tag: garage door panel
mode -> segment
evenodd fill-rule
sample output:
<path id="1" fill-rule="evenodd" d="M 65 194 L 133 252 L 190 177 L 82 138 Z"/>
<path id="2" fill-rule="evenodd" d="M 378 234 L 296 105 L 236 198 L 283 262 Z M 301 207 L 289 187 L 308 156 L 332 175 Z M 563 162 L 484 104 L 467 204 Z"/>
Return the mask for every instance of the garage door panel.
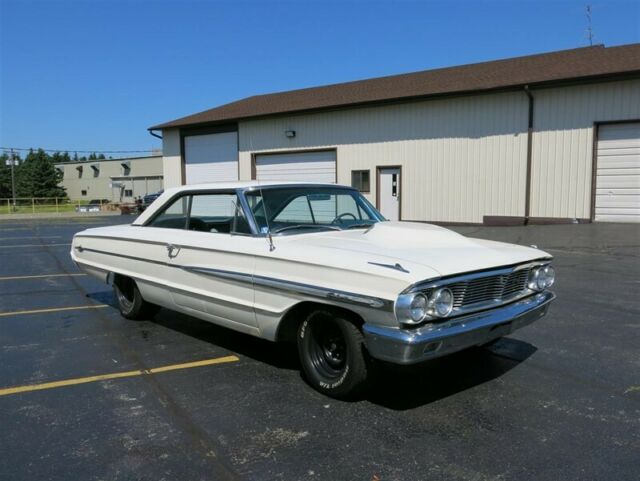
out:
<path id="1" fill-rule="evenodd" d="M 620 222 L 640 222 L 640 123 L 601 125 L 598 130 L 597 163 L 595 210 L 595 220 L 599 221 Z"/>
<path id="2" fill-rule="evenodd" d="M 596 195 L 640 195 L 640 185 L 636 188 L 626 188 L 596 189 Z"/>
<path id="3" fill-rule="evenodd" d="M 602 169 L 621 168 L 636 168 L 640 163 L 640 154 L 638 155 L 630 155 L 600 156 L 598 159 L 598 170 Z"/>
<path id="4" fill-rule="evenodd" d="M 191 184 L 228 181 L 238 180 L 238 166 L 237 133 L 232 132 L 189 136 L 184 137 L 184 148 L 186 183 Z"/>
<path id="5" fill-rule="evenodd" d="M 335 183 L 336 179 L 336 155 L 335 151 L 323 151 L 319 152 L 307 152 L 280 154 L 267 154 L 257 155 L 255 160 L 256 164 L 256 176 L 258 180 L 273 181 L 320 182 L 329 183 Z"/>
<path id="6" fill-rule="evenodd" d="M 612 176 L 630 176 L 636 180 L 640 179 L 640 168 L 626 167 L 622 168 L 608 168 L 598 169 L 598 175 L 603 177 Z"/>
<path id="7" fill-rule="evenodd" d="M 600 176 L 599 174 L 597 181 L 597 188 L 635 188 L 640 186 L 640 179 L 633 178 L 637 176 L 611 175 L 606 175 Z"/>
<path id="8" fill-rule="evenodd" d="M 598 209 L 619 208 L 633 209 L 640 208 L 640 196 L 636 195 L 618 196 L 601 195 L 596 197 Z"/>

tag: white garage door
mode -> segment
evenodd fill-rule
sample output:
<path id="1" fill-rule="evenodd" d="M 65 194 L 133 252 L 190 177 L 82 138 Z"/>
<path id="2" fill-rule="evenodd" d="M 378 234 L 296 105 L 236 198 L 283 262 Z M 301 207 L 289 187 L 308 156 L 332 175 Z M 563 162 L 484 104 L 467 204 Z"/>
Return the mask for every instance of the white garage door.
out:
<path id="1" fill-rule="evenodd" d="M 640 222 L 640 123 L 629 123 L 625 124 L 601 125 L 598 131 L 595 221 L 624 222 Z"/>
<path id="2" fill-rule="evenodd" d="M 274 180 L 281 181 L 312 182 L 336 183 L 336 151 L 322 151 L 320 152 L 310 152 L 298 153 L 257 155 L 255 160 L 256 162 L 256 176 L 258 180 L 270 181 Z"/>
<path id="3" fill-rule="evenodd" d="M 238 159 L 237 132 L 185 136 L 184 141 L 184 149 L 186 184 L 193 184 L 213 182 L 232 181 L 238 180 Z"/>

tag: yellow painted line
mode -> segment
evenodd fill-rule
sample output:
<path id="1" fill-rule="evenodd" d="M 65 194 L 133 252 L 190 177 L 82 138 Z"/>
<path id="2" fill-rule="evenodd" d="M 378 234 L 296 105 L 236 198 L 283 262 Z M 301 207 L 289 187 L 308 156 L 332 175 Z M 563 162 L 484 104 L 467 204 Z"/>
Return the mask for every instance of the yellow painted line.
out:
<path id="1" fill-rule="evenodd" d="M 186 363 L 170 365 L 146 370 L 137 370 L 77 378 L 51 382 L 0 389 L 0 396 L 15 394 L 26 392 L 50 389 L 115 379 L 147 375 L 177 370 L 227 363 L 240 361 L 238 357 L 234 355 L 221 357 Z"/>
<path id="2" fill-rule="evenodd" d="M 75 310 L 94 309 L 105 308 L 111 306 L 104 304 L 99 304 L 95 305 L 75 306 L 68 307 L 52 308 L 31 310 L 27 310 L 6 312 L 0 312 L 0 317 L 4 317 L 13 316 L 33 314 L 46 313 Z"/>
<path id="3" fill-rule="evenodd" d="M 63 273 L 61 274 L 52 274 L 38 275 L 22 276 L 18 276 L 0 277 L 0 281 L 14 280 L 33 279 L 45 278 L 64 277 L 87 276 L 83 273 Z"/>
<path id="4" fill-rule="evenodd" d="M 68 246 L 72 244 L 70 243 L 50 243 L 46 244 L 30 244 L 8 245 L 0 245 L 0 249 L 5 248 L 16 248 L 37 247 L 59 246 Z"/>

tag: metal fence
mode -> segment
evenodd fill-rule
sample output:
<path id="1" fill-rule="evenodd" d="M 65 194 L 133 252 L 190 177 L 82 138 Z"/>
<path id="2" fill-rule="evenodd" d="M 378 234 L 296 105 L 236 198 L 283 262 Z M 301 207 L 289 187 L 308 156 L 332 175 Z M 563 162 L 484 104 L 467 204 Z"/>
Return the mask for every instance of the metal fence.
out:
<path id="1" fill-rule="evenodd" d="M 96 212 L 117 210 L 121 206 L 118 204 L 113 204 L 106 200 L 98 200 L 94 201 L 82 200 L 75 201 L 65 198 L 0 198 L 0 214 L 30 213 L 34 214 L 41 213 L 89 212 Z"/>

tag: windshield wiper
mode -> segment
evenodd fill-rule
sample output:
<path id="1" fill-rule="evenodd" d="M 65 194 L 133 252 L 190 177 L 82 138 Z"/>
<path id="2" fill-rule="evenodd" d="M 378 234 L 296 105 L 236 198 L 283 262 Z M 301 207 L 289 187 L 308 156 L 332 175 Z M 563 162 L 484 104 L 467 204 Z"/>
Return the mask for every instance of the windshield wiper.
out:
<path id="1" fill-rule="evenodd" d="M 300 225 L 287 226 L 277 229 L 272 233 L 276 234 L 287 230 L 302 229 L 316 229 L 320 228 L 322 229 L 337 230 L 341 230 L 339 227 L 327 225 L 307 224 L 298 224 Z"/>
<path id="2" fill-rule="evenodd" d="M 375 224 L 373 223 L 359 223 L 357 224 L 352 224 L 346 227 L 345 229 L 364 228 L 369 228 L 373 226 Z"/>

